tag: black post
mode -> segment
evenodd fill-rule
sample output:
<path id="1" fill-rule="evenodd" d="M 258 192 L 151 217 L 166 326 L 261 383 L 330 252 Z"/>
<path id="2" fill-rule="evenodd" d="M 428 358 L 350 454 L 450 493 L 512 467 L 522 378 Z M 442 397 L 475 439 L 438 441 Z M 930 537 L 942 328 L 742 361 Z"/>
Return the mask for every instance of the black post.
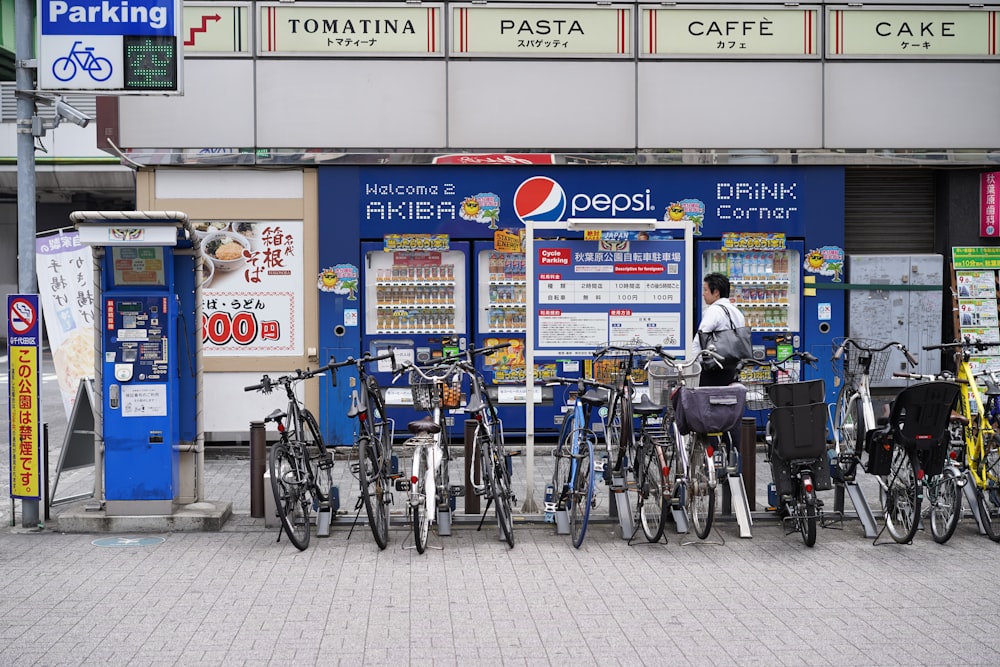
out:
<path id="1" fill-rule="evenodd" d="M 464 464 L 465 480 L 464 513 L 476 515 L 480 514 L 480 496 L 476 494 L 473 482 L 474 475 L 476 483 L 482 484 L 480 468 L 473 459 L 473 447 L 477 422 L 473 420 L 464 420 Z"/>
<path id="2" fill-rule="evenodd" d="M 264 518 L 265 514 L 264 505 L 264 494 L 263 481 L 266 464 L 266 432 L 264 422 L 260 421 L 252 421 L 250 427 L 250 469 L 251 473 L 250 488 L 251 518 Z"/>

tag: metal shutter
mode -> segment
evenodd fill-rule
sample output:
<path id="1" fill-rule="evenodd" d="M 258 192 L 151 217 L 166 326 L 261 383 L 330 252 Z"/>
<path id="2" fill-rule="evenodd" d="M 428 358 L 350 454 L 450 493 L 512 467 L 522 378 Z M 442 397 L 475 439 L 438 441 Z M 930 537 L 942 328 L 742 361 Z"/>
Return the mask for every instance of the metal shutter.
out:
<path id="1" fill-rule="evenodd" d="M 936 171 L 928 169 L 847 168 L 845 172 L 845 250 L 847 254 L 921 254 L 934 253 L 936 193 Z"/>

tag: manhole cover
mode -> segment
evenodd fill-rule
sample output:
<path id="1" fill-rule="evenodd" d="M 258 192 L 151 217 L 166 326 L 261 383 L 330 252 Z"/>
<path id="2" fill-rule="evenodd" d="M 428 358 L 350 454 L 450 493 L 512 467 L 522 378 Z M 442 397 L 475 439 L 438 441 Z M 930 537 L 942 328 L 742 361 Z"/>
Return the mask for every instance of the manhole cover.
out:
<path id="1" fill-rule="evenodd" d="M 92 545 L 103 547 L 139 547 L 156 545 L 164 542 L 166 538 L 158 537 L 111 537 L 107 538 L 102 538 L 92 541 Z"/>

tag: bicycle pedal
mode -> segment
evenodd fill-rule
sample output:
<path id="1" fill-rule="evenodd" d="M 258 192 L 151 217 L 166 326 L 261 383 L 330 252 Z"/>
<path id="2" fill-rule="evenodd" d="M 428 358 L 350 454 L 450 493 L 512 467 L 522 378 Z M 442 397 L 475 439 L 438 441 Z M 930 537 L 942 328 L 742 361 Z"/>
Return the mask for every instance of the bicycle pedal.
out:
<path id="1" fill-rule="evenodd" d="M 355 463 L 350 464 L 350 470 L 352 474 L 358 474 L 360 470 L 360 463 L 355 462 Z"/>
<path id="2" fill-rule="evenodd" d="M 404 477 L 400 477 L 394 481 L 394 485 L 396 490 L 402 492 L 407 492 L 411 490 L 411 484 L 410 480 Z"/>
<path id="3" fill-rule="evenodd" d="M 448 493 L 449 497 L 463 497 L 465 494 L 465 490 L 464 486 L 460 485 L 450 485 L 448 488 Z"/>
<path id="4" fill-rule="evenodd" d="M 319 458 L 318 463 L 318 470 L 331 470 L 334 466 L 334 460 L 332 456 L 327 455 Z"/>

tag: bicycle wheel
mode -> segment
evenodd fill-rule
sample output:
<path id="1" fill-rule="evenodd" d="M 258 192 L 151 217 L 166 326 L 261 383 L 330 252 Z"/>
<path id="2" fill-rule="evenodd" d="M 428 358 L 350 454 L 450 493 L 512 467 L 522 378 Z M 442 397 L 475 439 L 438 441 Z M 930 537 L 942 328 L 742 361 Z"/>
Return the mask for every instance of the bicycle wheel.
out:
<path id="1" fill-rule="evenodd" d="M 689 457 L 690 475 L 690 484 L 687 490 L 687 502 L 692 523 L 698 539 L 707 539 L 713 525 L 716 497 L 715 489 L 710 486 L 710 477 L 709 466 L 713 466 L 714 462 L 707 454 L 704 436 L 697 435 L 692 439 L 691 452 Z"/>
<path id="2" fill-rule="evenodd" d="M 941 473 L 932 480 L 928 488 L 930 507 L 929 511 L 932 536 L 935 541 L 942 544 L 948 541 L 954 533 L 960 519 L 962 499 L 958 472 L 952 467 L 946 467 Z"/>
<path id="3" fill-rule="evenodd" d="M 817 535 L 817 510 L 815 498 L 809 498 L 803 489 L 799 491 L 798 509 L 799 515 L 797 519 L 800 532 L 806 547 L 814 547 Z"/>
<path id="4" fill-rule="evenodd" d="M 505 454 L 496 436 L 486 424 L 480 424 L 477 429 L 477 445 L 479 449 L 483 471 L 483 480 L 487 487 L 487 492 L 492 500 L 501 531 L 509 547 L 514 545 L 512 512 L 511 503 L 513 494 L 511 489 L 510 476 L 507 468 Z"/>
<path id="5" fill-rule="evenodd" d="M 593 497 L 595 479 L 594 470 L 594 457 L 593 441 L 581 433 L 579 445 L 579 452 L 575 457 L 575 467 L 570 466 L 573 471 L 569 509 L 570 528 L 574 547 L 579 548 L 582 544 L 586 534 Z"/>
<path id="6" fill-rule="evenodd" d="M 415 545 L 418 553 L 425 553 L 428 541 L 431 517 L 427 516 L 425 499 L 427 491 L 426 479 L 428 463 L 429 446 L 418 447 L 414 455 L 419 457 L 417 464 L 417 482 L 415 491 L 417 500 L 410 503 L 412 525 Z"/>
<path id="7" fill-rule="evenodd" d="M 387 418 L 383 395 L 376 379 L 372 376 L 365 376 L 365 386 L 367 394 L 368 415 L 364 426 L 373 442 L 379 441 L 383 445 L 377 451 L 387 459 L 391 456 L 392 435 Z M 389 463 L 386 459 L 385 463 L 387 475 Z"/>
<path id="8" fill-rule="evenodd" d="M 654 443 L 648 433 L 643 433 L 640 447 L 637 453 L 634 470 L 638 514 L 645 538 L 651 543 L 659 541 L 663 534 L 670 504 L 667 493 L 666 460 L 661 465 L 661 457 L 664 453 L 660 445 Z"/>
<path id="9" fill-rule="evenodd" d="M 834 410 L 834 429 L 839 438 L 839 450 L 837 460 L 837 474 L 841 481 L 849 481 L 854 479 L 861 452 L 860 448 L 864 444 L 858 441 L 858 434 L 859 422 L 856 405 L 856 400 L 851 400 L 853 389 L 850 385 L 844 384 L 838 394 Z"/>
<path id="10" fill-rule="evenodd" d="M 308 546 L 311 534 L 310 513 L 311 502 L 308 497 L 305 480 L 297 459 L 288 443 L 283 440 L 272 446 L 269 457 L 269 467 L 272 489 L 278 514 L 284 531 L 297 549 L 304 551 Z"/>
<path id="11" fill-rule="evenodd" d="M 915 451 L 908 451 L 899 445 L 894 445 L 890 473 L 884 478 L 885 486 L 880 493 L 887 530 L 897 543 L 906 544 L 911 542 L 919 526 L 921 498 L 918 480 L 918 461 Z"/>
<path id="12" fill-rule="evenodd" d="M 368 519 L 369 526 L 377 545 L 381 549 L 385 549 L 388 541 L 388 527 L 389 523 L 387 479 L 383 474 L 377 443 L 373 444 L 367 435 L 358 438 L 358 472 L 361 495 Z"/>
<path id="13" fill-rule="evenodd" d="M 995 542 L 1000 542 L 1000 454 L 996 442 L 992 441 L 987 444 L 986 456 L 982 466 L 982 476 L 986 482 L 986 489 L 976 489 L 980 500 L 980 514 L 988 537 Z"/>
<path id="14" fill-rule="evenodd" d="M 317 421 L 311 412 L 303 407 L 301 413 L 303 432 L 297 437 L 302 441 L 307 458 L 305 462 L 307 466 L 314 484 L 309 490 L 315 497 L 318 505 L 325 505 L 329 503 L 331 490 L 333 486 L 333 458 L 325 444 Z"/>
<path id="15" fill-rule="evenodd" d="M 608 450 L 608 463 L 611 467 L 611 471 L 620 475 L 624 475 L 624 468 L 627 457 L 632 456 L 634 448 L 633 425 L 631 417 L 632 412 L 631 401 L 624 393 L 616 393 L 609 407 L 609 412 L 606 427 L 605 439 Z"/>

